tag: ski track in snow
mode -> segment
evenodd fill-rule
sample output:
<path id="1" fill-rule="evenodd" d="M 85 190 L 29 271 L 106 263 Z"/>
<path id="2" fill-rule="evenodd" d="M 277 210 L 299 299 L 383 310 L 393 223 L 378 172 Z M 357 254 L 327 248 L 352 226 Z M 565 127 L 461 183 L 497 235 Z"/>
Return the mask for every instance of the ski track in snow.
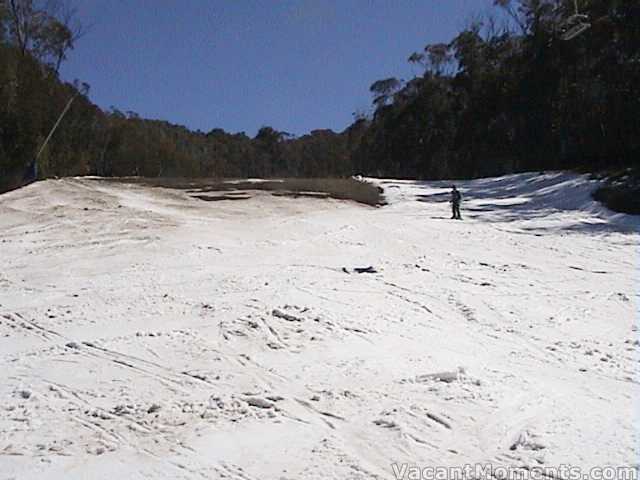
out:
<path id="1" fill-rule="evenodd" d="M 458 466 L 474 462 L 519 468 L 568 464 L 581 467 L 637 465 L 637 411 L 639 358 L 637 268 L 638 218 L 611 213 L 589 199 L 595 183 L 575 174 L 550 173 L 518 175 L 458 183 L 464 197 L 462 222 L 450 221 L 447 182 L 379 181 L 390 204 L 380 209 L 334 200 L 288 199 L 258 192 L 250 201 L 208 203 L 189 197 L 187 192 L 81 179 L 49 180 L 0 196 L 0 399 L 0 478 L 136 478 L 317 479 L 393 479 L 392 462 L 426 466 Z M 378 273 L 347 273 L 371 265 Z"/>

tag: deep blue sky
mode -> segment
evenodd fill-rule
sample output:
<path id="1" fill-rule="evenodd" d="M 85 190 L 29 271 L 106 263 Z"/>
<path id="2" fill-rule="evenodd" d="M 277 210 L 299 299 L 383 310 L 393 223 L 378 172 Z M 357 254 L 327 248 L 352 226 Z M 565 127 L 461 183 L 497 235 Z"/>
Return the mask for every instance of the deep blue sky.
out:
<path id="1" fill-rule="evenodd" d="M 81 22 L 92 25 L 61 70 L 65 80 L 81 79 L 91 85 L 90 98 L 104 109 L 114 106 L 123 111 L 133 110 L 144 117 L 162 119 L 205 131 L 219 127 L 231 132 L 245 131 L 252 137 L 263 124 L 298 135 L 316 128 L 331 128 L 339 132 L 351 123 L 353 111 L 367 109 L 372 101 L 367 87 L 374 81 L 391 76 L 410 79 L 415 73 L 405 59 L 414 51 L 421 50 L 426 44 L 451 40 L 466 24 L 473 14 L 487 13 L 492 0 L 75 0 Z"/>

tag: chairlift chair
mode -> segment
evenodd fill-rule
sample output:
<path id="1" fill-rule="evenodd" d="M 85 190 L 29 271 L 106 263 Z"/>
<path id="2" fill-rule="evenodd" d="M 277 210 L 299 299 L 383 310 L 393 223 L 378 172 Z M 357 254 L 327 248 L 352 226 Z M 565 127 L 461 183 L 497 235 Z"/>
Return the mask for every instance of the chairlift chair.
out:
<path id="1" fill-rule="evenodd" d="M 568 41 L 576 37 L 591 27 L 588 15 L 580 14 L 578 8 L 577 0 L 574 0 L 575 14 L 571 15 L 564 23 L 561 28 L 560 39 Z"/>

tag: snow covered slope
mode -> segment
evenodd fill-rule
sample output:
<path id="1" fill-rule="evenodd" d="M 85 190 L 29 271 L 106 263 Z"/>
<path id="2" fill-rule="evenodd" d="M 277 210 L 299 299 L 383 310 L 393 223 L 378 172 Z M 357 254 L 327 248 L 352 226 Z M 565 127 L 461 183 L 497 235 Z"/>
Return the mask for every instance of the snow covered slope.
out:
<path id="1" fill-rule="evenodd" d="M 111 479 L 115 478 L 342 479 L 395 478 L 391 464 L 454 466 L 477 462 L 510 467 L 573 465 L 579 467 L 636 465 L 639 347 L 637 328 L 638 218 L 610 213 L 589 199 L 595 184 L 577 175 L 550 172 L 462 182 L 464 222 L 450 220 L 446 182 L 379 181 L 391 205 L 378 209 L 335 200 L 289 199 L 258 192 L 248 201 L 202 202 L 184 192 L 79 179 L 47 180 L 0 197 L 0 478 Z M 370 266 L 377 272 L 356 274 L 354 268 Z"/>

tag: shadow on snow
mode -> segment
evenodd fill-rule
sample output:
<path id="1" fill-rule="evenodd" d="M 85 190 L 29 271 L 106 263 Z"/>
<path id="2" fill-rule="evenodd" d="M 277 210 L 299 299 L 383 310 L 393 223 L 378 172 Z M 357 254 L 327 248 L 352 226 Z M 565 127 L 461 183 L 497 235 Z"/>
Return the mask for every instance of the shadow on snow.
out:
<path id="1" fill-rule="evenodd" d="M 563 172 L 547 172 L 509 175 L 501 177 L 461 181 L 405 181 L 401 182 L 413 193 L 412 200 L 423 203 L 438 204 L 446 204 L 450 201 L 450 187 L 454 182 L 463 195 L 463 216 L 476 221 L 497 223 L 522 222 L 517 228 L 523 233 L 556 232 L 560 231 L 593 234 L 622 233 L 628 234 L 640 232 L 640 216 L 619 214 L 609 210 L 592 198 L 592 193 L 599 185 L 599 181 L 590 179 L 585 175 Z M 386 181 L 383 184 L 386 190 L 400 184 L 400 182 Z M 443 216 L 434 218 L 449 219 Z"/>

